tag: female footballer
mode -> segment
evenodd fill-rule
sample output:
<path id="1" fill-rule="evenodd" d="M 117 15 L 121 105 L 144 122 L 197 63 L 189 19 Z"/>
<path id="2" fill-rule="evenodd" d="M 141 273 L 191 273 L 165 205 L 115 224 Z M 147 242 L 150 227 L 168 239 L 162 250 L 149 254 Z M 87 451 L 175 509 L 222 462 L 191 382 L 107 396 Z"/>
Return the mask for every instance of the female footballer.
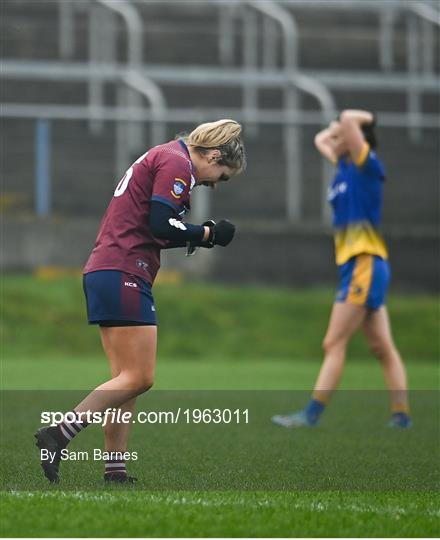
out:
<path id="1" fill-rule="evenodd" d="M 381 218 L 382 193 L 385 176 L 384 169 L 374 150 L 376 145 L 374 116 L 369 112 L 357 110 L 344 110 L 338 120 L 331 123 L 329 127 L 316 135 L 315 144 L 319 152 L 336 166 L 336 173 L 328 193 L 328 199 L 333 209 L 333 222 L 335 229 L 335 251 L 340 280 L 327 331 L 323 342 L 324 358 L 311 398 L 304 410 L 287 415 L 277 415 L 272 418 L 273 422 L 286 427 L 310 426 L 316 425 L 341 377 L 344 365 L 347 345 L 355 332 L 361 327 L 373 353 L 380 360 L 386 385 L 389 389 L 392 415 L 389 425 L 393 427 L 408 428 L 411 424 L 408 407 L 406 374 L 402 360 L 393 340 L 385 300 L 390 277 L 387 249 L 379 230 Z"/>
<path id="2" fill-rule="evenodd" d="M 58 481 L 61 452 L 78 433 L 87 426 L 84 413 L 102 412 L 110 408 L 119 408 L 123 412 L 134 410 L 136 397 L 152 387 L 156 360 L 157 325 L 152 287 L 160 265 L 160 249 L 188 246 L 191 251 L 197 246 L 210 248 L 215 245 L 226 246 L 233 240 L 235 225 L 225 220 L 195 225 L 186 222 L 183 217 L 190 209 L 190 197 L 193 187 L 201 185 L 213 187 L 242 172 L 246 166 L 245 150 L 240 136 L 242 127 L 233 120 L 225 119 L 200 125 L 188 135 L 152 148 L 133 163 L 118 184 L 102 221 L 95 246 L 85 266 L 83 281 L 89 323 L 99 325 L 103 348 L 110 364 L 111 378 L 92 391 L 69 415 L 74 421 L 65 420 L 58 425 L 39 429 L 35 436 L 41 455 L 48 455 L 43 450 L 49 450 L 56 459 L 42 459 L 41 463 L 45 475 L 52 482 Z M 104 477 L 106 481 L 131 482 L 136 480 L 126 474 L 124 459 L 118 459 L 127 449 L 130 423 L 109 423 L 104 429 L 105 449 L 118 457 L 107 461 Z"/>

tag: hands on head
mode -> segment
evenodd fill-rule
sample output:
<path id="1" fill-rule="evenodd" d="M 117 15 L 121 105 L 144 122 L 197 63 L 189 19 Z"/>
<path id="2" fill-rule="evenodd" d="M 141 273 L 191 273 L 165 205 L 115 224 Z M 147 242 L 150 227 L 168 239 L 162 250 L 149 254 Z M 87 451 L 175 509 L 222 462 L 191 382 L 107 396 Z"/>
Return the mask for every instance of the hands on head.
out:
<path id="1" fill-rule="evenodd" d="M 322 155 L 334 163 L 342 156 L 347 155 L 355 162 L 362 153 L 366 140 L 363 130 L 363 126 L 370 124 L 374 124 L 374 116 L 371 112 L 351 109 L 348 109 L 341 112 L 338 119 L 330 122 L 329 126 L 317 134 L 315 138 L 315 146 Z"/>

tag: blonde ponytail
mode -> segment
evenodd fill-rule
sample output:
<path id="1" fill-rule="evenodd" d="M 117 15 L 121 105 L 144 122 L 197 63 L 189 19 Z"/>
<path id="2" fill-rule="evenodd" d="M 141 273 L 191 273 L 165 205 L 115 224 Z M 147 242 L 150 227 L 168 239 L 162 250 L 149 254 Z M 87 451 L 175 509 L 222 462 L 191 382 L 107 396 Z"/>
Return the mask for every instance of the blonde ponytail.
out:
<path id="1" fill-rule="evenodd" d="M 200 125 L 191 132 L 187 138 L 187 144 L 198 147 L 207 148 L 216 148 L 228 144 L 230 141 L 239 137 L 242 130 L 241 125 L 235 121 L 230 119 L 224 119 L 214 122 L 205 123 Z"/>
<path id="2" fill-rule="evenodd" d="M 246 155 L 244 146 L 240 136 L 242 130 L 242 126 L 234 120 L 228 119 L 223 119 L 213 122 L 205 123 L 198 126 L 188 135 L 182 134 L 176 137 L 182 138 L 185 144 L 193 147 L 199 154 L 203 155 L 213 149 L 218 149 L 221 154 L 220 158 L 217 160 L 218 164 L 225 165 L 235 170 L 235 174 L 238 174 L 246 169 Z"/>

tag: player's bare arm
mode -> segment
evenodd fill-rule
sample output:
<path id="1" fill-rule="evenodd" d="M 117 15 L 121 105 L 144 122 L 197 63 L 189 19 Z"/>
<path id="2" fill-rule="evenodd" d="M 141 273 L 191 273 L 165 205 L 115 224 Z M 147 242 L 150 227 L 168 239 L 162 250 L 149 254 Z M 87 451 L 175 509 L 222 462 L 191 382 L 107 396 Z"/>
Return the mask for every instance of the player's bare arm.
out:
<path id="1" fill-rule="evenodd" d="M 335 164 L 337 160 L 337 156 L 334 150 L 332 139 L 332 130 L 329 126 L 321 131 L 316 135 L 314 139 L 314 143 L 316 148 L 321 154 L 324 157 L 332 163 Z"/>
<path id="2" fill-rule="evenodd" d="M 365 137 L 362 131 L 362 125 L 373 123 L 374 117 L 372 113 L 367 111 L 347 109 L 340 114 L 340 122 L 341 134 L 346 144 L 348 152 L 352 161 L 357 164 L 365 151 Z"/>

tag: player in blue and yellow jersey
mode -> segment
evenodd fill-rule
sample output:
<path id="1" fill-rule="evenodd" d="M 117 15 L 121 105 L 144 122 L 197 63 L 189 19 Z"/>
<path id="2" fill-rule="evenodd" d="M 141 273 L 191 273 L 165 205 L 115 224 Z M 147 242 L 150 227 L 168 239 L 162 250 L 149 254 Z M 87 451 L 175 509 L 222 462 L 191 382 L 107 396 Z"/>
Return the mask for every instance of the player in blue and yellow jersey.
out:
<path id="1" fill-rule="evenodd" d="M 319 152 L 336 166 L 336 173 L 328 192 L 328 199 L 333 209 L 333 223 L 335 231 L 335 251 L 340 280 L 323 346 L 325 357 L 311 398 L 304 410 L 287 415 L 275 415 L 272 420 L 279 425 L 290 427 L 313 425 L 317 423 L 340 379 L 344 367 L 347 345 L 355 332 L 361 327 L 371 349 L 381 362 L 386 384 L 390 391 L 392 415 L 389 426 L 405 428 L 411 425 L 408 407 L 406 374 L 402 360 L 393 340 L 385 301 L 390 278 L 387 248 L 380 231 L 382 196 L 385 174 L 383 165 L 375 153 L 376 142 L 374 117 L 370 112 L 357 110 L 344 110 L 338 120 L 315 136 L 315 144 Z"/>

